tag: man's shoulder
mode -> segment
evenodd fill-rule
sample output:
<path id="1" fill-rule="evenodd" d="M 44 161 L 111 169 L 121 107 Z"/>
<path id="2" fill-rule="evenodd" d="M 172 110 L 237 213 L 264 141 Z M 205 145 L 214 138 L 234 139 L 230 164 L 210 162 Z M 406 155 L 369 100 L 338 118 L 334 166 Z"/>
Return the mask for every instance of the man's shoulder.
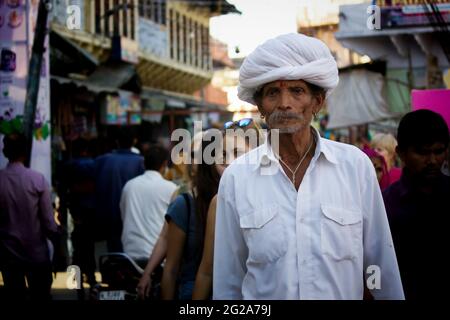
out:
<path id="1" fill-rule="evenodd" d="M 324 138 L 321 138 L 321 142 L 325 148 L 329 149 L 332 152 L 336 155 L 345 156 L 342 158 L 345 158 L 355 156 L 361 156 L 365 154 L 357 147 L 353 145 L 345 143 L 335 141 Z"/>
<path id="2" fill-rule="evenodd" d="M 386 203 L 386 201 L 390 201 L 394 199 L 397 199 L 399 196 L 403 187 L 402 188 L 402 184 L 401 180 L 399 180 L 391 184 L 386 188 L 382 191 L 382 196 Z"/>
<path id="3" fill-rule="evenodd" d="M 162 183 L 169 188 L 175 189 L 174 190 L 178 188 L 178 187 L 174 182 L 167 179 L 164 179 L 163 177 L 163 181 Z"/>
<path id="4" fill-rule="evenodd" d="M 333 157 L 339 165 L 343 166 L 347 168 L 372 168 L 373 166 L 369 158 L 365 154 L 362 150 L 355 146 L 350 144 L 338 142 L 322 138 L 321 141 L 322 147 L 322 151 L 327 157 L 327 154 Z"/>
<path id="5" fill-rule="evenodd" d="M 45 178 L 43 174 L 33 169 L 25 167 L 23 173 L 24 171 L 24 175 L 32 179 L 39 180 L 45 180 Z"/>
<path id="6" fill-rule="evenodd" d="M 106 153 L 97 157 L 96 160 L 116 159 L 121 159 L 125 157 L 131 159 L 143 159 L 143 156 L 139 154 L 134 153 L 130 151 L 131 152 L 127 152 L 119 151 L 121 152 L 115 151 L 111 151 L 113 152 Z"/>
<path id="7" fill-rule="evenodd" d="M 140 183 L 141 185 L 144 177 L 142 176 L 144 175 L 139 175 L 133 178 L 132 178 L 125 183 L 124 188 L 131 189 L 129 188 L 139 187 Z"/>
<path id="8" fill-rule="evenodd" d="M 177 185 L 172 181 L 165 178 L 161 175 L 159 179 L 155 181 L 156 186 L 155 186 L 156 188 L 161 187 L 165 189 L 163 190 L 171 190 L 172 193 L 177 189 Z"/>

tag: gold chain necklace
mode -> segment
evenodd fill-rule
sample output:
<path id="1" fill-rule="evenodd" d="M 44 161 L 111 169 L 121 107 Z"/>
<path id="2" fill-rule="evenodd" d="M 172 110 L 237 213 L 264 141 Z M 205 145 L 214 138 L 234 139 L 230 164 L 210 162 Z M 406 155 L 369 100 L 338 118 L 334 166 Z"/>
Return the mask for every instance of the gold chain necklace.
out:
<path id="1" fill-rule="evenodd" d="M 312 136 L 311 142 L 307 150 L 304 154 L 300 161 L 296 167 L 295 170 L 291 170 L 291 168 L 283 161 L 279 155 L 277 157 L 280 162 L 285 165 L 288 170 L 292 173 L 292 182 L 294 185 L 295 187 L 295 175 L 299 168 L 302 163 L 306 157 L 306 156 L 309 152 L 312 146 L 315 139 L 314 140 L 314 136 Z"/>

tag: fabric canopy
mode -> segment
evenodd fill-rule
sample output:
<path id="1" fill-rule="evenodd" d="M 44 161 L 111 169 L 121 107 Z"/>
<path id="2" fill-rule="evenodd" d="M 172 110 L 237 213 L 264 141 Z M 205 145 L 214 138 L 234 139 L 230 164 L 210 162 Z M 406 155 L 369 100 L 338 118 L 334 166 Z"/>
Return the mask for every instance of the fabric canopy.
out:
<path id="1" fill-rule="evenodd" d="M 327 128 L 332 129 L 365 124 L 385 119 L 392 118 L 394 115 L 388 112 L 386 102 L 383 93 L 384 78 L 381 74 L 365 70 L 361 70 L 357 69 L 339 74 L 339 84 L 330 96 L 327 101 L 329 116 L 329 122 Z"/>

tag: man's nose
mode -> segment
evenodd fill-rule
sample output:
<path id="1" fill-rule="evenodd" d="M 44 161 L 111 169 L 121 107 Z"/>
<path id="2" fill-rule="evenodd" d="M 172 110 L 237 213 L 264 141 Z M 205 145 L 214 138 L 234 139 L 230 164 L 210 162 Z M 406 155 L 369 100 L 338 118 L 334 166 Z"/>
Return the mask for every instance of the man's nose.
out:
<path id="1" fill-rule="evenodd" d="M 291 103 L 291 98 L 289 94 L 288 90 L 281 90 L 280 94 L 280 98 L 279 109 L 282 110 L 287 110 L 292 108 Z"/>
<path id="2" fill-rule="evenodd" d="M 438 161 L 438 157 L 435 153 L 431 152 L 428 157 L 428 163 L 431 165 L 438 165 L 439 159 Z"/>

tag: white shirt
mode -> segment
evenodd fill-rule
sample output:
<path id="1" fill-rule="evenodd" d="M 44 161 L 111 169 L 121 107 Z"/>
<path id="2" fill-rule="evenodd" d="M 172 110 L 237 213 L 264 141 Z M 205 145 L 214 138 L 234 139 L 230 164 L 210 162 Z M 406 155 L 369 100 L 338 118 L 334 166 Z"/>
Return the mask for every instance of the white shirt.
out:
<path id="1" fill-rule="evenodd" d="M 127 182 L 123 189 L 120 202 L 121 217 L 123 222 L 122 241 L 124 252 L 134 259 L 148 259 L 159 236 L 164 222 L 164 218 L 172 195 L 177 188 L 175 184 L 163 178 L 159 172 L 150 170 L 143 174 Z"/>
<path id="2" fill-rule="evenodd" d="M 374 274 L 365 272 L 373 264 L 380 268 L 381 288 L 370 290 L 375 299 L 404 299 L 404 295 L 385 208 L 373 165 L 367 156 L 354 146 L 323 139 L 315 132 L 317 139 L 316 150 L 297 192 L 294 186 L 284 172 L 267 142 L 236 160 L 226 169 L 221 179 L 218 196 L 215 237 L 213 284 L 213 299 L 363 299 L 364 279 Z"/>

